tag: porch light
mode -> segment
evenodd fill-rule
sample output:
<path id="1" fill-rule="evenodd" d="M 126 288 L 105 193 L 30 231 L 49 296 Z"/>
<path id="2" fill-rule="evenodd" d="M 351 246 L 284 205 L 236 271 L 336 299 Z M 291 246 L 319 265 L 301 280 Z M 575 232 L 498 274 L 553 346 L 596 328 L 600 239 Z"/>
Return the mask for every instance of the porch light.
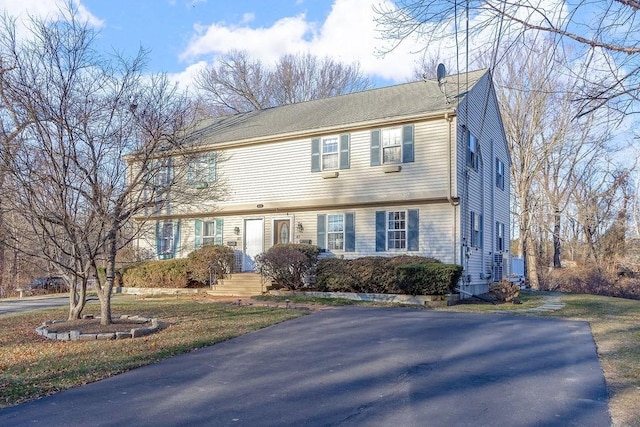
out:
<path id="1" fill-rule="evenodd" d="M 301 222 L 298 222 L 296 228 L 298 232 L 302 233 L 304 230 L 304 228 Z"/>
<path id="2" fill-rule="evenodd" d="M 237 225 L 235 228 L 234 226 L 234 233 L 237 235 L 241 234 L 240 233 L 240 229 Z"/>

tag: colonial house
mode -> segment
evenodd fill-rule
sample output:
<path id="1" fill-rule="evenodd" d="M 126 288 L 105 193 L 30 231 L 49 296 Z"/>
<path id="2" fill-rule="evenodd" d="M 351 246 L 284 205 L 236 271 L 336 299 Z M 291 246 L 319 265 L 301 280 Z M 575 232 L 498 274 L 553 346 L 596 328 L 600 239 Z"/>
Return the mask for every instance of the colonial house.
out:
<path id="1" fill-rule="evenodd" d="M 490 71 L 482 70 L 409 83 L 213 119 L 192 136 L 194 150 L 201 154 L 186 178 L 189 185 L 204 186 L 223 183 L 227 196 L 214 202 L 149 216 L 147 232 L 138 237 L 138 245 L 154 251 L 158 258 L 183 257 L 196 248 L 213 243 L 231 246 L 236 251 L 238 272 L 253 271 L 255 257 L 278 242 L 311 243 L 323 248 L 323 255 L 348 258 L 405 254 L 433 257 L 445 262 L 463 265 L 464 273 L 459 285 L 461 290 L 475 294 L 485 292 L 489 283 L 507 276 L 509 245 L 509 156 L 501 117 Z"/>

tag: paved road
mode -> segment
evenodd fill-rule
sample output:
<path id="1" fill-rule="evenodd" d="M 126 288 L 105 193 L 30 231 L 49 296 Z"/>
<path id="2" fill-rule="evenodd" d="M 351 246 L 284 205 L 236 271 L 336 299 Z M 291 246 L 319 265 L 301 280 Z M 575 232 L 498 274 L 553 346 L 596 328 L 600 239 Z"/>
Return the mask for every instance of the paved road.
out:
<path id="1" fill-rule="evenodd" d="M 67 306 L 69 303 L 69 297 L 65 295 L 63 296 L 56 296 L 32 297 L 17 299 L 0 299 L 0 315 L 3 314 L 14 313 L 38 309 L 62 306 Z"/>
<path id="2" fill-rule="evenodd" d="M 0 411 L 0 425 L 14 426 L 39 425 L 152 426 L 510 426 L 610 426 L 605 383 L 587 323 L 502 315 L 478 315 L 410 309 L 346 307 L 321 312 L 290 321 L 219 344 L 49 397 Z"/>

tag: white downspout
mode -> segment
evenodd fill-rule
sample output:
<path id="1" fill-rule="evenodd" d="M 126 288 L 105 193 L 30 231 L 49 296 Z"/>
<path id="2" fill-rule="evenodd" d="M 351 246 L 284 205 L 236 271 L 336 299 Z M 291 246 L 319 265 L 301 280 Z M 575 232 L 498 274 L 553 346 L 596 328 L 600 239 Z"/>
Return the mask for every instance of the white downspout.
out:
<path id="1" fill-rule="evenodd" d="M 457 207 L 459 204 L 459 200 L 454 200 L 452 188 L 453 182 L 453 170 L 452 166 L 453 156 L 453 146 L 454 148 L 452 133 L 452 124 L 453 118 L 447 111 L 445 114 L 445 119 L 448 124 L 448 178 L 448 186 L 447 199 L 453 208 L 452 234 L 453 238 L 452 244 L 453 256 L 453 263 L 457 264 L 458 247 L 457 236 Z"/>

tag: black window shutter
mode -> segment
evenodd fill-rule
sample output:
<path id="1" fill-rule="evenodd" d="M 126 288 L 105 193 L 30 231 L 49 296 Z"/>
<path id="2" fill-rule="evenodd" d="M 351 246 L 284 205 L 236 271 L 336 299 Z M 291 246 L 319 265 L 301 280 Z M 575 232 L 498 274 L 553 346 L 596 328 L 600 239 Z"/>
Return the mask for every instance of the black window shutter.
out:
<path id="1" fill-rule="evenodd" d="M 341 134 L 340 137 L 340 166 L 339 164 L 340 169 L 350 169 L 350 134 Z"/>
<path id="2" fill-rule="evenodd" d="M 376 211 L 376 251 L 386 251 L 386 211 Z"/>
<path id="3" fill-rule="evenodd" d="M 345 213 L 345 241 L 344 248 L 345 252 L 355 252 L 355 213 Z"/>
<path id="4" fill-rule="evenodd" d="M 317 246 L 318 246 L 322 249 L 326 249 L 325 225 L 326 221 L 326 219 L 325 221 L 326 215 L 322 214 L 318 214 L 317 217 Z"/>
<path id="5" fill-rule="evenodd" d="M 321 169 L 320 145 L 320 138 L 314 138 L 311 142 L 311 172 L 319 172 Z"/>
<path id="6" fill-rule="evenodd" d="M 407 245 L 407 251 L 419 251 L 419 210 L 408 210 L 408 222 Z"/>
<path id="7" fill-rule="evenodd" d="M 371 166 L 375 166 L 380 165 L 380 152 L 381 148 L 380 137 L 380 130 L 371 130 L 371 138 L 370 155 L 371 157 L 370 162 Z"/>
<path id="8" fill-rule="evenodd" d="M 403 141 L 402 144 L 402 162 L 405 163 L 410 162 L 414 162 L 414 125 L 407 125 L 403 127 L 402 134 Z"/>

